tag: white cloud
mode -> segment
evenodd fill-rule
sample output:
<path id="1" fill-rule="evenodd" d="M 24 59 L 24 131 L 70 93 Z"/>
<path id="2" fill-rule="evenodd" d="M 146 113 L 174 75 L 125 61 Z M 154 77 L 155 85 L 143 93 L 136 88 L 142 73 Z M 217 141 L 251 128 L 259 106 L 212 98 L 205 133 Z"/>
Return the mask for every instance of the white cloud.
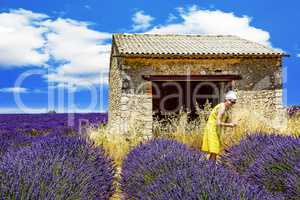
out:
<path id="1" fill-rule="evenodd" d="M 296 54 L 298 55 L 296 56 L 300 58 L 300 54 Z"/>
<path id="2" fill-rule="evenodd" d="M 43 23 L 51 32 L 47 34 L 47 48 L 52 56 L 57 60 L 65 62 L 65 64 L 61 65 L 58 70 L 60 73 L 71 74 L 75 74 L 94 73 L 107 68 L 109 64 L 109 58 L 110 54 L 111 46 L 110 44 L 105 44 L 105 40 L 110 39 L 112 34 L 98 32 L 93 30 L 89 29 L 87 23 L 80 22 L 68 19 L 61 19 L 61 18 L 54 21 L 48 20 Z"/>
<path id="3" fill-rule="evenodd" d="M 59 83 L 65 83 L 67 82 L 71 84 L 79 85 L 100 84 L 100 75 L 108 70 L 110 54 L 111 49 L 111 45 L 106 43 L 106 40 L 111 39 L 111 34 L 109 33 L 95 31 L 88 28 L 88 23 L 80 22 L 68 19 L 58 19 L 54 21 L 48 20 L 43 23 L 51 32 L 47 34 L 47 48 L 49 52 L 55 59 L 55 60 L 64 62 L 56 68 L 54 73 L 47 75 L 48 80 Z"/>
<path id="4" fill-rule="evenodd" d="M 187 34 L 217 34 L 234 35 L 265 45 L 271 46 L 269 41 L 270 37 L 268 32 L 258 28 L 251 26 L 251 18 L 247 16 L 243 16 L 241 17 L 237 16 L 233 13 L 224 12 L 220 10 L 206 10 L 200 9 L 194 6 L 186 10 L 182 8 L 178 8 L 179 16 L 183 21 L 180 23 L 167 24 L 162 26 L 155 27 L 147 33 L 154 33 Z"/>
<path id="5" fill-rule="evenodd" d="M 151 25 L 151 21 L 155 20 L 154 19 L 152 16 L 144 14 L 144 11 L 140 11 L 136 12 L 132 18 L 132 19 L 134 23 L 133 27 L 133 31 L 142 31 L 148 29 Z"/>
<path id="6" fill-rule="evenodd" d="M 11 114 L 26 113 L 46 113 L 47 111 L 47 109 L 43 108 L 35 108 L 23 110 L 19 108 L 14 107 L 10 108 L 6 107 L 0 107 L 0 113 L 3 114 Z"/>
<path id="7" fill-rule="evenodd" d="M 72 88 L 72 87 L 77 86 L 87 86 L 103 84 L 107 84 L 108 82 L 108 76 L 105 72 L 101 77 L 101 73 L 97 73 L 89 75 L 79 76 L 70 75 L 55 73 L 51 73 L 44 76 L 49 80 L 49 81 L 58 83 L 62 85 L 67 85 Z"/>
<path id="8" fill-rule="evenodd" d="M 47 93 L 47 91 L 45 90 L 38 89 L 35 89 L 31 90 L 31 92 L 36 93 Z"/>
<path id="9" fill-rule="evenodd" d="M 19 87 L 11 87 L 7 88 L 2 88 L 1 87 L 0 92 L 7 93 L 24 93 L 28 92 L 28 89 L 27 88 Z"/>
<path id="10" fill-rule="evenodd" d="M 32 12 L 26 10 L 20 9 L 4 13 L 0 13 L 0 52 L 0 67 L 23 67 L 28 65 L 41 66 L 46 66 L 50 68 L 51 74 L 44 76 L 47 80 L 58 84 L 68 82 L 74 85 L 83 85 L 105 83 L 108 81 L 100 81 L 100 75 L 108 71 L 111 44 L 106 41 L 112 38 L 110 33 L 92 30 L 89 23 L 68 19 L 61 18 L 55 19 L 51 19 L 46 15 Z"/>
<path id="11" fill-rule="evenodd" d="M 167 22 L 169 23 L 179 18 L 172 13 L 170 13 L 168 17 Z"/>
<path id="12" fill-rule="evenodd" d="M 48 17 L 45 15 L 21 9 L 7 13 L 0 13 L 0 54 L 0 67 L 6 67 L 17 66 L 21 67 L 31 65 L 42 66 L 48 61 L 49 57 L 48 53 L 43 51 L 45 41 L 42 35 L 48 30 L 38 24 L 39 21 Z"/>
<path id="13" fill-rule="evenodd" d="M 91 9 L 91 6 L 89 5 L 85 5 L 84 8 L 89 9 Z"/>
<path id="14" fill-rule="evenodd" d="M 5 93 L 45 93 L 48 91 L 46 90 L 36 89 L 32 89 L 21 87 L 10 87 L 6 88 L 0 88 L 0 92 Z"/>

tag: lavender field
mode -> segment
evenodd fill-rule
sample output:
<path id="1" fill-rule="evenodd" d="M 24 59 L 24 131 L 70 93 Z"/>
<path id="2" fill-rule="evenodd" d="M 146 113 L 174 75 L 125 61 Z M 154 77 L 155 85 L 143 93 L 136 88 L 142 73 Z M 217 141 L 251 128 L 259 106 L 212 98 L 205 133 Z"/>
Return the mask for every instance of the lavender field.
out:
<path id="1" fill-rule="evenodd" d="M 52 114 L 0 114 L 0 132 L 4 132 L 17 133 L 15 132 L 31 135 L 35 133 L 40 134 L 61 133 L 67 130 L 71 131 L 78 132 L 81 126 L 99 126 L 99 124 L 107 122 L 107 113 L 88 113 L 86 114 L 82 113 L 66 114 L 54 113 Z"/>
<path id="2" fill-rule="evenodd" d="M 92 113 L 94 114 L 20 114 L 0 115 L 0 199 L 107 199 L 113 194 L 114 190 L 113 184 L 114 180 L 114 166 L 113 161 L 109 158 L 101 147 L 96 147 L 79 133 L 87 127 L 97 127 L 101 124 L 106 122 L 107 114 Z"/>
<path id="3" fill-rule="evenodd" d="M 113 156 L 108 155 L 109 151 L 103 143 L 97 143 L 86 136 L 85 127 L 94 127 L 96 131 L 98 126 L 107 122 L 107 114 L 91 113 L 93 114 L 36 114 L 0 115 L 0 199 L 8 200 L 12 199 L 19 200 L 31 199 L 35 200 L 44 199 L 48 200 L 79 199 L 96 199 L 105 200 L 114 199 L 179 200 L 184 199 L 207 200 L 229 200 L 233 199 L 250 200 L 299 200 L 300 192 L 299 186 L 300 180 L 300 141 L 298 136 L 285 136 L 280 134 L 259 132 L 246 134 L 238 143 L 228 148 L 221 156 L 217 163 L 207 160 L 206 154 L 191 146 L 169 138 L 160 137 L 142 141 L 133 145 L 126 154 L 121 164 L 117 165 Z M 124 146 L 117 146 L 114 151 L 119 151 Z"/>
<path id="4" fill-rule="evenodd" d="M 14 146 L 31 143 L 32 142 L 42 140 L 46 137 L 60 136 L 67 135 L 76 135 L 84 132 L 85 128 L 92 127 L 97 127 L 101 124 L 106 123 L 107 118 L 107 114 L 94 113 L 88 114 L 79 114 L 74 114 L 0 114 L 0 149 L 1 147 L 0 155 L 4 153 L 9 147 Z"/>

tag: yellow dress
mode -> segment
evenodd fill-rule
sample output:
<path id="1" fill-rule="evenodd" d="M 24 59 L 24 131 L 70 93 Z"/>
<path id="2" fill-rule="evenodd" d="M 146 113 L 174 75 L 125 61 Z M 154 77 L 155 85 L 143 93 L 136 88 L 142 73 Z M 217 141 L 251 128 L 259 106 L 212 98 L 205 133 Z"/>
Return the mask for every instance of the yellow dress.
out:
<path id="1" fill-rule="evenodd" d="M 222 106 L 225 106 L 224 103 L 220 103 L 214 107 L 211 112 L 206 125 L 204 129 L 202 145 L 202 151 L 209 153 L 211 153 L 220 154 L 221 148 L 221 127 L 217 126 L 217 117 L 219 110 Z M 225 110 L 225 112 L 221 120 L 222 122 L 226 122 L 229 116 L 229 114 L 227 110 Z"/>

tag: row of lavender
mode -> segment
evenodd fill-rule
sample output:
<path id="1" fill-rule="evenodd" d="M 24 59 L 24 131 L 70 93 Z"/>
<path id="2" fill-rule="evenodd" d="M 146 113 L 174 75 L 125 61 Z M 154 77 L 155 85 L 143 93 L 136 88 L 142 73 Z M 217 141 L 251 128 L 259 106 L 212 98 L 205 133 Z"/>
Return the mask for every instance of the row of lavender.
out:
<path id="1" fill-rule="evenodd" d="M 115 169 L 113 162 L 106 154 L 102 148 L 94 146 L 90 141 L 77 134 L 81 127 L 80 122 L 84 122 L 85 126 L 93 124 L 97 126 L 106 119 L 106 115 L 100 114 L 41 114 L 37 115 L 0 115 L 0 199 L 29 199 L 33 200 L 46 199 L 109 199 L 113 194 L 115 189 L 114 185 Z"/>
<path id="2" fill-rule="evenodd" d="M 205 156 L 200 152 L 192 150 L 186 146 L 170 140 L 163 139 L 150 141 L 137 147 L 128 154 L 123 164 L 121 176 L 121 187 L 126 199 L 150 199 L 163 200 L 172 199 L 225 200 L 237 199 L 248 200 L 265 200 L 286 199 L 293 200 L 300 199 L 300 139 L 295 137 L 272 135 L 254 134 L 242 140 L 240 144 L 232 147 L 222 157 L 220 162 L 216 164 L 206 160 Z"/>
<path id="3" fill-rule="evenodd" d="M 0 199 L 11 200 L 11 199 L 22 200 L 28 199 L 33 200 L 41 200 L 90 199 L 108 199 L 114 192 L 114 179 L 115 171 L 113 162 L 110 158 L 106 156 L 105 152 L 100 148 L 95 147 L 84 139 L 76 136 L 55 136 L 51 137 L 45 137 L 44 139 L 19 148 L 9 149 L 0 159 Z"/>
<path id="4" fill-rule="evenodd" d="M 37 141 L 44 138 L 46 136 L 48 137 L 60 135 L 72 135 L 77 134 L 82 131 L 87 127 L 94 126 L 98 126 L 101 124 L 106 123 L 107 119 L 107 114 L 101 113 L 95 113 L 81 114 L 76 113 L 72 114 L 0 114 L 0 157 L 8 147 L 18 146 L 20 144 L 28 144 L 34 141 Z"/>

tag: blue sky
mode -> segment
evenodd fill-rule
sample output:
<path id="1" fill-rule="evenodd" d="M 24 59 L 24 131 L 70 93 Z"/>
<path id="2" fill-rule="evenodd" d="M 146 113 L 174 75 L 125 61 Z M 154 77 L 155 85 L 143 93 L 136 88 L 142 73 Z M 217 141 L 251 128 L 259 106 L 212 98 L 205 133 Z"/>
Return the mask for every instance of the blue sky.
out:
<path id="1" fill-rule="evenodd" d="M 111 34 L 122 32 L 132 33 L 136 32 L 140 33 L 147 32 L 209 34 L 232 34 L 286 51 L 291 57 L 284 59 L 284 83 L 285 91 L 284 104 L 289 105 L 300 105 L 300 93 L 298 92 L 300 68 L 300 40 L 299 36 L 300 2 L 293 0 L 279 1 L 263 0 L 241 0 L 237 1 L 223 0 L 182 1 L 134 0 L 123 1 L 75 0 L 51 0 L 46 1 L 34 0 L 0 0 L 0 113 L 23 112 L 44 112 L 48 110 L 86 112 L 106 112 L 108 104 L 108 89 L 107 78 L 111 39 Z"/>

